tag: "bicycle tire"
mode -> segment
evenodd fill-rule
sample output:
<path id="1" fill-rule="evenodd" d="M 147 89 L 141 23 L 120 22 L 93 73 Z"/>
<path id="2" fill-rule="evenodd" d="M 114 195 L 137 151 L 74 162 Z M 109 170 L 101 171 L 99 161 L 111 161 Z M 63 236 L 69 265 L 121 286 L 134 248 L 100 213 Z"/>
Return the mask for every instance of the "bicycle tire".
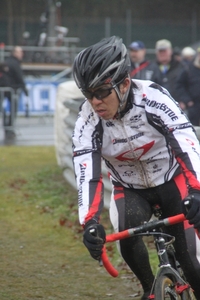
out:
<path id="1" fill-rule="evenodd" d="M 189 288 L 189 290 L 184 291 L 182 294 L 181 299 L 184 300 L 196 300 L 196 298 L 191 288 Z"/>
<path id="2" fill-rule="evenodd" d="M 159 277 L 158 277 L 156 282 L 154 292 L 155 300 L 196 300 L 191 288 L 188 290 L 183 291 L 181 294 L 177 293 L 176 289 L 175 288 L 176 284 L 174 283 L 172 279 L 170 279 L 167 275 L 163 275 Z"/>

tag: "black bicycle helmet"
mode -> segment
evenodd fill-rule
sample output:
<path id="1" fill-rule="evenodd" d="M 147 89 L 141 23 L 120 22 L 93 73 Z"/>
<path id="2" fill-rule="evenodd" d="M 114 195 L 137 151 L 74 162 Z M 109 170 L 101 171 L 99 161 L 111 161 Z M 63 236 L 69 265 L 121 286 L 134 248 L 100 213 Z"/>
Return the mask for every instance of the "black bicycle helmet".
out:
<path id="1" fill-rule="evenodd" d="M 125 78 L 128 74 L 130 65 L 130 61 L 128 53 L 126 48 L 121 39 L 115 36 L 111 36 L 113 37 L 103 39 L 99 42 L 83 50 L 76 56 L 73 67 L 73 73 L 74 79 L 77 85 L 82 91 L 102 85 L 105 83 L 111 83 L 112 85 L 116 85 Z"/>

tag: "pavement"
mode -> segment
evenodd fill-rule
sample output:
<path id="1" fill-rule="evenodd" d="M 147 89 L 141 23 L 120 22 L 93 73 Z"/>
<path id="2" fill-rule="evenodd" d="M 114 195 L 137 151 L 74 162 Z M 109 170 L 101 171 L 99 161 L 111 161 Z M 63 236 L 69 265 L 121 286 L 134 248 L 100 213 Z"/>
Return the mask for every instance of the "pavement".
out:
<path id="1" fill-rule="evenodd" d="M 2 120 L 0 117 L 0 146 L 7 146 L 11 145 L 24 146 L 53 146 L 54 144 L 54 118 L 51 116 L 40 116 L 38 117 L 17 117 L 16 121 L 15 122 L 15 129 L 16 137 L 14 138 L 6 139 L 4 133 L 4 129 L 2 126 Z"/>

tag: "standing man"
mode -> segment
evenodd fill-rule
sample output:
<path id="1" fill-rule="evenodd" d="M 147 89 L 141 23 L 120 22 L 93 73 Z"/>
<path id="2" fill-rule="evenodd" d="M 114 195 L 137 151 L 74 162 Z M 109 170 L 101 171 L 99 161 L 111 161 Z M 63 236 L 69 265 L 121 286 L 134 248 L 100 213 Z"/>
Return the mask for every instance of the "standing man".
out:
<path id="1" fill-rule="evenodd" d="M 5 133 L 6 137 L 15 137 L 15 134 L 13 126 L 14 119 L 16 116 L 17 111 L 18 99 L 16 99 L 18 90 L 20 89 L 24 92 L 27 97 L 28 95 L 28 91 L 27 91 L 23 77 L 23 73 L 21 68 L 21 64 L 23 57 L 23 49 L 19 46 L 15 46 L 11 54 L 11 56 L 6 59 L 6 63 L 8 67 L 8 75 L 11 89 L 12 88 L 13 88 L 15 96 L 8 99 L 10 103 L 10 114 L 4 118 L 5 122 L 4 127 L 5 125 Z M 12 101 L 14 101 L 14 106 L 12 102 Z"/>
<path id="2" fill-rule="evenodd" d="M 155 46 L 156 54 L 156 61 L 154 64 L 154 70 L 153 75 L 151 79 L 153 81 L 167 89 L 170 93 L 172 97 L 178 101 L 176 86 L 177 79 L 179 74 L 183 70 L 184 66 L 181 62 L 174 59 L 172 45 L 170 41 L 166 39 L 162 39 L 157 41 Z"/>
<path id="3" fill-rule="evenodd" d="M 131 62 L 130 77 L 132 78 L 146 80 L 151 80 L 152 74 L 153 76 L 153 71 L 151 68 L 151 63 L 150 61 L 146 59 L 146 49 L 145 44 L 141 41 L 135 41 L 131 43 L 129 47 L 129 53 Z"/>

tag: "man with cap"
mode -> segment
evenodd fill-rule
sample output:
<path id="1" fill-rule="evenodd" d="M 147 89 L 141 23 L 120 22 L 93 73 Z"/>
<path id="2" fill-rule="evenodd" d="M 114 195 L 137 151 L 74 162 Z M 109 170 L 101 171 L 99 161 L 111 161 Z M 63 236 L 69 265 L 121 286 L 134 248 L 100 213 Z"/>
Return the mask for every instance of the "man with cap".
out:
<path id="1" fill-rule="evenodd" d="M 181 52 L 182 60 L 183 62 L 187 64 L 192 61 L 194 60 L 196 53 L 196 52 L 192 47 L 186 46 L 188 47 L 183 48 Z"/>
<path id="2" fill-rule="evenodd" d="M 153 72 L 151 69 L 151 63 L 150 61 L 146 59 L 146 49 L 145 44 L 141 41 L 133 41 L 129 46 L 129 54 L 131 62 L 130 77 L 135 79 L 150 80 L 152 80 L 151 79 Z"/>
<path id="3" fill-rule="evenodd" d="M 173 98 L 177 100 L 178 100 L 176 86 L 177 78 L 184 67 L 183 63 L 174 59 L 172 45 L 170 41 L 166 39 L 162 39 L 157 41 L 155 46 L 156 54 L 156 61 L 154 64 L 154 71 L 151 80 L 162 86 L 168 90 Z"/>

